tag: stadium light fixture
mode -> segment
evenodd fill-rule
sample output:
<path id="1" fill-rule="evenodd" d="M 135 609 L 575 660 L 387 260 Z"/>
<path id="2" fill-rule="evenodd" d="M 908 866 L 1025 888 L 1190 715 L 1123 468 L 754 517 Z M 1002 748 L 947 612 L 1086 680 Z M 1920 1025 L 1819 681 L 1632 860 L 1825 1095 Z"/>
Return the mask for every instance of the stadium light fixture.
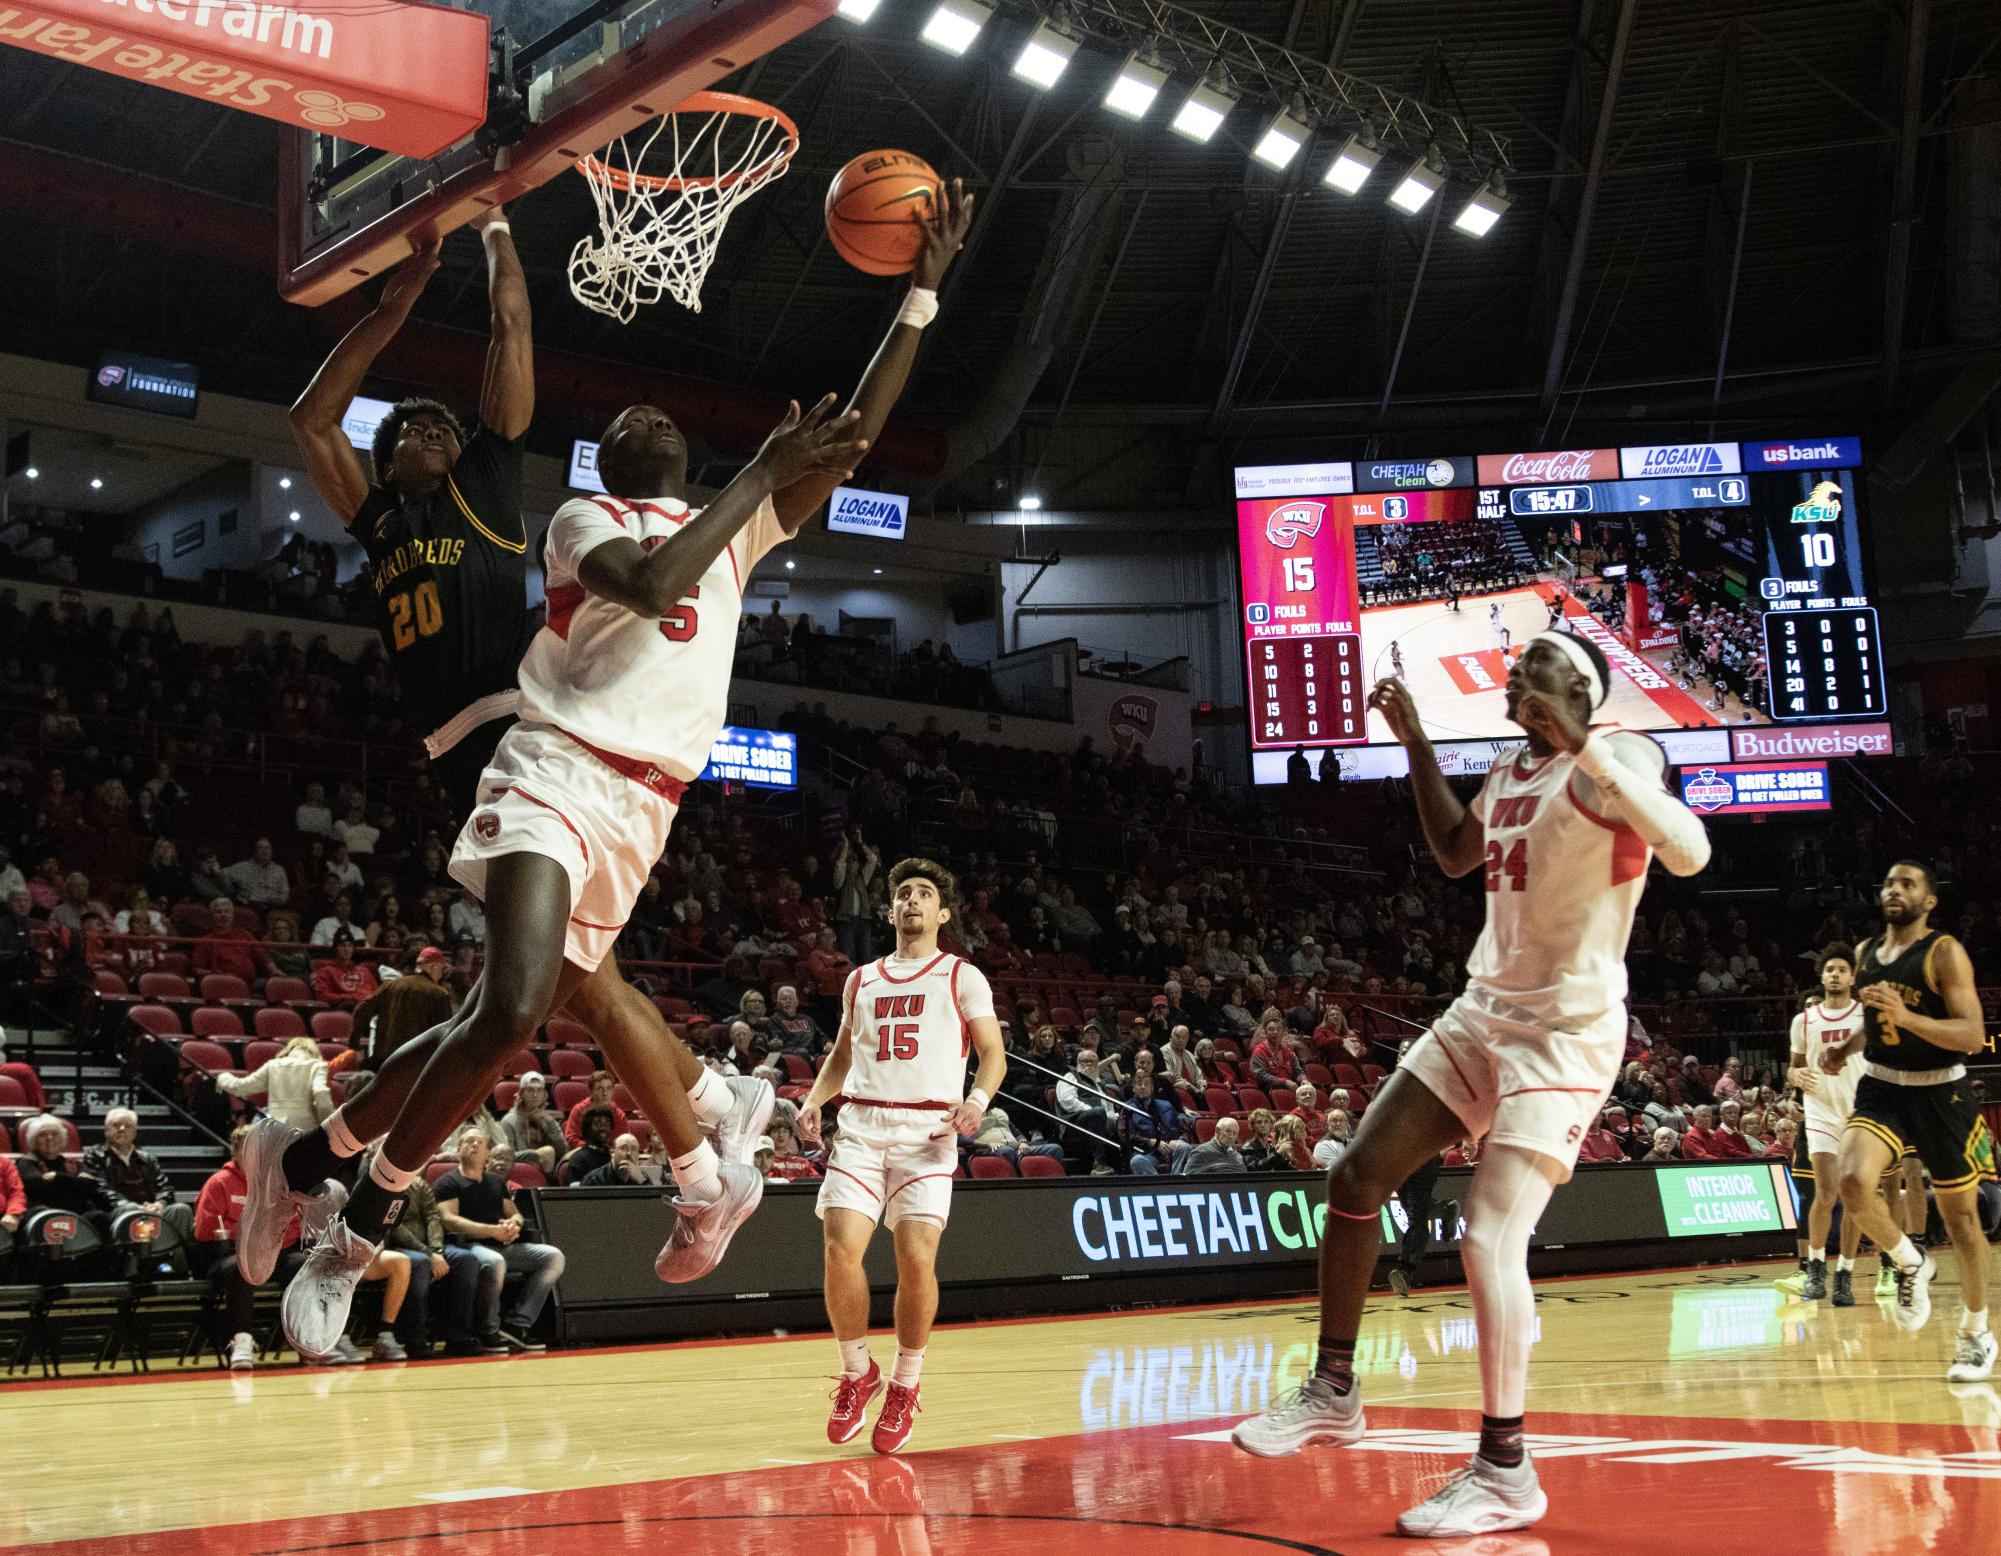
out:
<path id="1" fill-rule="evenodd" d="M 962 55 L 969 49 L 993 14 L 993 8 L 976 0 L 941 0 L 921 30 L 921 37 L 927 42 L 953 55 Z"/>
<path id="2" fill-rule="evenodd" d="M 1445 182 L 1442 167 L 1433 165 L 1439 160 L 1434 149 L 1429 151 L 1410 167 L 1388 197 L 1389 203 L 1407 215 L 1414 215 L 1425 207 Z"/>
<path id="3" fill-rule="evenodd" d="M 280 477 L 279 486 L 281 490 L 290 490 L 292 483 L 290 476 Z"/>
<path id="4" fill-rule="evenodd" d="M 1113 112 L 1136 121 L 1145 117 L 1169 78 L 1168 72 L 1157 64 L 1135 53 L 1126 60 L 1105 96 L 1104 105 Z"/>
<path id="5" fill-rule="evenodd" d="M 38 468 L 33 466 L 28 466 L 24 472 L 26 478 L 30 480 L 34 480 L 38 478 L 39 474 Z"/>
<path id="6" fill-rule="evenodd" d="M 1192 88 L 1171 123 L 1171 129 L 1196 143 L 1208 143 L 1237 104 L 1238 98 L 1207 79 Z"/>
<path id="7" fill-rule="evenodd" d="M 1343 194 L 1354 195 L 1365 185 L 1381 160 L 1382 152 L 1361 134 L 1350 134 L 1323 175 L 1323 183 Z"/>
<path id="8" fill-rule="evenodd" d="M 1311 136 L 1311 129 L 1302 117 L 1292 111 L 1280 110 L 1268 124 L 1252 152 L 1253 158 L 1276 171 L 1282 171 L 1290 165 Z"/>
<path id="9" fill-rule="evenodd" d="M 1051 89 L 1061 77 L 1078 47 L 1077 41 L 1063 33 L 1047 20 L 1038 24 L 1014 62 L 1011 74 L 1043 90 Z"/>
<path id="10" fill-rule="evenodd" d="M 1032 495 L 1020 497 L 1018 506 L 1021 511 L 1030 512 L 1037 512 L 1043 509 L 1043 501 L 1040 496 Z"/>
<path id="11" fill-rule="evenodd" d="M 872 568 L 873 575 L 880 576 L 884 571 L 881 567 Z"/>
<path id="12" fill-rule="evenodd" d="M 96 490 L 101 490 L 104 484 L 103 479 L 94 477 L 89 482 L 91 489 Z"/>
<path id="13" fill-rule="evenodd" d="M 840 0 L 836 13 L 856 24 L 862 24 L 868 22 L 879 7 L 880 0 Z"/>
<path id="14" fill-rule="evenodd" d="M 1453 226 L 1475 238 L 1486 236 L 1512 203 L 1501 184 L 1500 176 L 1496 174 L 1474 193 L 1454 219 Z"/>
<path id="15" fill-rule="evenodd" d="M 301 515 L 300 510 L 291 510 L 288 514 L 288 518 L 290 522 L 296 523 L 300 521 Z"/>
<path id="16" fill-rule="evenodd" d="M 796 570 L 797 565 L 796 560 L 791 559 L 787 559 L 784 565 L 786 571 L 790 572 Z"/>

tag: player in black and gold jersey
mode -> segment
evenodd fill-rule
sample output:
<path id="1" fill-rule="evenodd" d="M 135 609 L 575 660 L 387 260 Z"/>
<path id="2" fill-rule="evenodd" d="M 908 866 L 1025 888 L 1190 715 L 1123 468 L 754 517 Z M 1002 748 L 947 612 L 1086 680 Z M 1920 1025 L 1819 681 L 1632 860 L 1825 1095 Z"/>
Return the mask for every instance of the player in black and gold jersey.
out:
<path id="1" fill-rule="evenodd" d="M 341 421 L 376 357 L 401 328 L 439 262 L 438 244 L 425 246 L 392 275 L 375 310 L 341 340 L 291 412 L 292 427 L 315 488 L 367 553 L 382 638 L 433 765 L 434 784 L 455 816 L 469 809 L 480 773 L 515 710 L 517 666 L 532 634 L 527 602 L 528 545 L 522 513 L 522 442 L 534 413 L 532 330 L 526 283 L 503 208 L 494 207 L 476 222 L 486 251 L 492 331 L 476 427 L 469 435 L 448 407 L 432 399 L 399 400 L 378 426 L 368 469 L 349 441 Z"/>
<path id="2" fill-rule="evenodd" d="M 1879 894 L 1885 932 L 1858 946 L 1854 989 L 1865 1011 L 1863 1033 L 1821 1055 L 1821 1066 L 1833 1074 L 1860 1043 L 1865 1067 L 1841 1144 L 1839 1168 L 1844 1209 L 1897 1265 L 1897 1294 L 1890 1316 L 1900 1328 L 1916 1331 L 1928 1319 L 1935 1261 L 1900 1229 L 1876 1191 L 1880 1179 L 1907 1153 L 1914 1154 L 1929 1173 L 1937 1206 L 1958 1257 L 1963 1299 L 1957 1346 L 1947 1376 L 1952 1383 L 1977 1383 L 1992 1374 L 1998 1350 L 1987 1323 L 1988 1248 L 1979 1219 L 1977 1188 L 1997 1177 L 1993 1139 L 1967 1088 L 1964 1058 L 1984 1047 L 1983 1021 L 1971 962 L 1961 944 L 1928 922 L 1938 903 L 1934 873 L 1923 863 L 1902 859 L 1889 868 Z"/>

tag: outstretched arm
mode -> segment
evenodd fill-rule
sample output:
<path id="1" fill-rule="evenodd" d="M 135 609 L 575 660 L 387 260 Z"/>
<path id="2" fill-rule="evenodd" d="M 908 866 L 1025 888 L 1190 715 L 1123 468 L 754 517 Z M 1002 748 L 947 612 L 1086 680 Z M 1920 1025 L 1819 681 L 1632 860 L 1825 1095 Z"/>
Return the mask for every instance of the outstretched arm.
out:
<path id="1" fill-rule="evenodd" d="M 336 346 L 290 412 L 291 426 L 312 483 L 344 527 L 351 525 L 370 487 L 367 472 L 342 428 L 342 419 L 374 360 L 402 326 L 439 262 L 439 245 L 435 242 L 425 245 L 391 276 L 374 311 L 351 329 Z"/>
<path id="2" fill-rule="evenodd" d="M 488 266 L 491 332 L 480 405 L 480 422 L 509 442 L 524 435 L 533 417 L 534 398 L 532 323 L 528 290 L 504 208 L 496 204 L 473 224 L 481 236 Z"/>
<path id="3" fill-rule="evenodd" d="M 867 369 L 846 411 L 858 417 L 857 436 L 870 445 L 876 440 L 907 383 L 924 326 L 935 313 L 937 289 L 954 256 L 962 247 L 971 220 L 974 197 L 963 192 L 961 180 L 953 179 L 949 189 L 941 186 L 933 214 L 920 220 L 925 232 L 924 246 L 913 272 L 910 296 Z M 772 505 L 786 533 L 795 535 L 827 501 L 843 477 L 820 473 L 800 480 L 775 492 Z"/>
<path id="4" fill-rule="evenodd" d="M 1413 793 L 1426 842 L 1446 875 L 1459 878 L 1479 866 L 1484 856 L 1484 826 L 1480 817 L 1459 802 L 1444 778 L 1409 693 L 1402 682 L 1392 677 L 1380 680 L 1368 698 L 1368 706 L 1382 714 L 1392 734 L 1408 751 Z"/>
<path id="5" fill-rule="evenodd" d="M 1712 847 L 1701 820 L 1664 787 L 1665 757 L 1651 741 L 1639 736 L 1610 737 L 1594 732 L 1577 752 L 1577 768 L 1591 783 L 1600 802 L 1613 817 L 1625 821 L 1653 849 L 1671 874 L 1686 877 L 1697 873 L 1708 864 Z"/>

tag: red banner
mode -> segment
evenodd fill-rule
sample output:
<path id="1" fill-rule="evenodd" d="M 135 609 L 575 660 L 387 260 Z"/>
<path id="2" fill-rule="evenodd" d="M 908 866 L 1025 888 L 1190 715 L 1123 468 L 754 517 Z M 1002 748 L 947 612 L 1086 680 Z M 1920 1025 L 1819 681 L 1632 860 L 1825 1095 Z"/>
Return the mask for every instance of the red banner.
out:
<path id="1" fill-rule="evenodd" d="M 1620 479 L 1619 451 L 1615 449 L 1590 449 L 1478 456 L 1478 477 L 1482 486 L 1529 484 L 1551 484 Z"/>
<path id="2" fill-rule="evenodd" d="M 306 128 L 409 156 L 428 157 L 475 130 L 486 118 L 488 19 L 477 13 L 393 0 L 312 0 L 310 9 L 253 0 L 33 0 L 17 6 L 0 5 L 0 42 Z"/>
<path id="3" fill-rule="evenodd" d="M 1674 628 L 1659 618 L 1658 607 L 1646 585 L 1638 580 L 1630 580 L 1627 586 L 1627 601 L 1625 627 L 1627 641 L 1636 652 L 1673 647 L 1678 641 L 1678 635 Z"/>

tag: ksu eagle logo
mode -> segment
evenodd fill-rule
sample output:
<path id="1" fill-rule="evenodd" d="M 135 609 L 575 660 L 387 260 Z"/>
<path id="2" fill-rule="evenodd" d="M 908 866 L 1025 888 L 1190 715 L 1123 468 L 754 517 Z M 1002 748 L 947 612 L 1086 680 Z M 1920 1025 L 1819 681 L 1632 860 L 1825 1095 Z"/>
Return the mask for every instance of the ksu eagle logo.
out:
<path id="1" fill-rule="evenodd" d="M 1322 522 L 1326 507 L 1323 503 L 1297 502 L 1275 509 L 1268 515 L 1266 523 L 1266 536 L 1272 544 L 1282 549 L 1291 549 L 1303 535 L 1310 538 L 1316 536 Z"/>

